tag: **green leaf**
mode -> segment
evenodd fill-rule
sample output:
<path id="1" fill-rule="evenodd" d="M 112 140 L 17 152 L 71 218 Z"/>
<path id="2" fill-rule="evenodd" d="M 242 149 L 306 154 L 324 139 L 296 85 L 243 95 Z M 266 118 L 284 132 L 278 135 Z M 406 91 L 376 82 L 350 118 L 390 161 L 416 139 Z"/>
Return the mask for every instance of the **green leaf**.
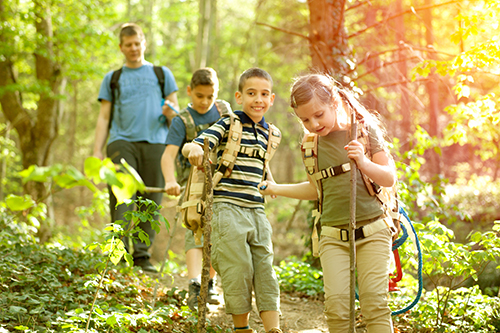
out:
<path id="1" fill-rule="evenodd" d="M 131 175 L 122 173 L 116 173 L 116 177 L 121 185 L 121 187 L 114 185 L 110 186 L 117 200 L 117 204 L 122 204 L 128 199 L 132 198 L 138 190 L 137 186 L 137 182 L 135 180 Z"/>
<path id="2" fill-rule="evenodd" d="M 91 178 L 94 183 L 98 184 L 101 182 L 100 171 L 102 165 L 102 161 L 99 158 L 95 157 L 89 157 L 85 160 L 84 165 L 84 172 L 87 176 L 87 177 Z"/>
<path id="3" fill-rule="evenodd" d="M 13 314 L 24 314 L 28 312 L 28 310 L 26 308 L 18 306 L 10 306 L 9 308 L 9 312 Z"/>
<path id="4" fill-rule="evenodd" d="M 8 195 L 5 201 L 8 208 L 13 211 L 22 211 L 30 208 L 34 206 L 36 203 L 30 196 L 26 195 L 21 197 L 16 195 L 11 194 L 9 195 Z"/>
<path id="5" fill-rule="evenodd" d="M 123 157 L 120 161 L 125 168 L 133 177 L 138 184 L 137 185 L 138 190 L 143 191 L 145 190 L 145 185 L 142 179 L 138 173 L 132 166 L 128 164 L 124 158 Z"/>

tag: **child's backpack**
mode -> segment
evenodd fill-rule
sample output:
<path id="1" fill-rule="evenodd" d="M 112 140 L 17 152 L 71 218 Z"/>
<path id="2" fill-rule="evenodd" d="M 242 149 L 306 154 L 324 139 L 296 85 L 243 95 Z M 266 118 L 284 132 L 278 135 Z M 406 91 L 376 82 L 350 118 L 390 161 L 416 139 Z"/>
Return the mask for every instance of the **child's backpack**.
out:
<path id="1" fill-rule="evenodd" d="M 202 216 L 204 216 L 206 195 L 205 186 L 205 175 L 202 168 L 192 167 L 186 186 L 183 202 L 176 208 L 181 214 L 185 227 L 193 231 L 195 238 L 195 244 L 200 246 L 202 231 Z M 213 186 L 214 188 L 223 177 L 229 177 L 233 169 L 237 157 L 240 152 L 250 156 L 255 156 L 261 151 L 249 151 L 249 149 L 242 149 L 240 144 L 243 128 L 241 121 L 234 113 L 229 113 L 230 121 L 230 125 L 228 133 L 228 140 L 217 169 L 213 175 Z M 266 176 L 266 172 L 269 162 L 275 154 L 281 140 L 281 133 L 277 127 L 269 123 L 269 133 L 267 150 L 264 154 L 264 170 L 262 179 L 264 180 Z"/>
<path id="2" fill-rule="evenodd" d="M 318 236 L 317 223 L 321 215 L 322 209 L 323 196 L 322 179 L 330 178 L 343 173 L 351 171 L 350 162 L 337 166 L 332 166 L 325 169 L 319 170 L 318 161 L 318 135 L 313 133 L 307 133 L 303 138 L 301 147 L 303 162 L 306 170 L 314 182 L 318 193 L 317 207 L 312 213 L 314 220 L 314 224 L 312 234 L 313 256 L 318 256 Z M 397 191 L 397 184 L 389 188 L 379 186 L 363 173 L 361 172 L 365 185 L 370 195 L 376 196 L 383 206 L 386 215 L 391 216 L 396 226 L 399 226 L 400 217 L 399 206 L 396 195 Z M 359 121 L 357 128 L 357 140 L 363 144 L 366 156 L 372 159 L 368 133 L 362 121 Z"/>
<path id="3" fill-rule="evenodd" d="M 178 115 L 185 125 L 186 133 L 185 140 L 187 144 L 196 138 L 200 132 L 206 129 L 215 123 L 215 122 L 195 126 L 195 123 L 190 113 L 187 108 L 180 110 Z M 182 185 L 186 183 L 190 175 L 191 167 L 187 159 L 180 154 L 179 154 L 176 160 L 176 170 L 178 183 Z M 232 113 L 232 109 L 229 103 L 223 100 L 216 100 L 215 105 L 221 117 L 228 116 Z"/>
<path id="4" fill-rule="evenodd" d="M 114 113 L 114 107 L 116 100 L 120 94 L 119 83 L 119 79 L 122 72 L 122 68 L 114 71 L 111 77 L 110 84 L 112 101 L 111 102 L 111 107 L 109 123 L 108 130 L 111 126 Z M 165 78 L 163 70 L 161 66 L 153 66 L 153 70 L 158 80 L 163 100 L 166 97 L 164 92 L 165 82 Z"/>

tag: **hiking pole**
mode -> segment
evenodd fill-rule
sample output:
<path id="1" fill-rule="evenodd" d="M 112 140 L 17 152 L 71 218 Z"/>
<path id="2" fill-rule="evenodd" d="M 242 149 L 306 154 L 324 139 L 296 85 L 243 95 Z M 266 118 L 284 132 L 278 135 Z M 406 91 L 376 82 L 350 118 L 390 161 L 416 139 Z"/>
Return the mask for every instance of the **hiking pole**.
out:
<path id="1" fill-rule="evenodd" d="M 350 320 L 349 333 L 355 333 L 355 323 L 356 321 L 355 310 L 356 290 L 355 292 L 356 278 L 355 270 L 356 256 L 355 240 L 356 220 L 356 200 L 357 178 L 357 166 L 354 159 L 350 159 L 351 175 L 351 185 L 350 208 L 349 238 L 350 252 Z M 357 126 L 355 114 L 356 110 L 351 106 L 351 127 L 350 140 L 357 140 Z"/>
<path id="2" fill-rule="evenodd" d="M 205 325 L 207 309 L 208 287 L 210 276 L 210 268 L 211 264 L 210 260 L 211 254 L 211 242 L 210 238 L 211 232 L 212 207 L 213 203 L 213 183 L 209 158 L 209 139 L 204 137 L 204 153 L 203 164 L 205 175 L 205 210 L 202 219 L 203 236 L 204 240 L 203 243 L 203 262 L 201 278 L 201 287 L 200 294 L 198 297 L 198 319 L 197 332 L 201 333 L 205 333 L 206 329 Z"/>

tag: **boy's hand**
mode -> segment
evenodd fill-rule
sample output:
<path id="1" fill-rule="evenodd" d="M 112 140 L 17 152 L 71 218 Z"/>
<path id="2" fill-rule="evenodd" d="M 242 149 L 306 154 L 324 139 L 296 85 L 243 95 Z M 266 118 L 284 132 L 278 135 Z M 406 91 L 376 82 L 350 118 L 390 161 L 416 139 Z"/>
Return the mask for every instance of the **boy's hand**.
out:
<path id="1" fill-rule="evenodd" d="M 173 181 L 174 182 L 167 182 L 165 185 L 165 190 L 168 195 L 177 196 L 181 195 L 180 194 L 180 186 L 177 182 Z"/>
<path id="2" fill-rule="evenodd" d="M 198 166 L 202 166 L 203 160 L 203 151 L 202 147 L 196 144 L 197 145 L 193 145 L 193 146 L 189 153 L 188 158 L 189 161 L 191 165 Z"/>
<path id="3" fill-rule="evenodd" d="M 274 186 L 277 184 L 275 182 L 268 180 L 261 182 L 258 186 L 259 191 L 263 196 L 266 195 L 270 195 L 274 200 L 277 196 L 273 193 Z"/>

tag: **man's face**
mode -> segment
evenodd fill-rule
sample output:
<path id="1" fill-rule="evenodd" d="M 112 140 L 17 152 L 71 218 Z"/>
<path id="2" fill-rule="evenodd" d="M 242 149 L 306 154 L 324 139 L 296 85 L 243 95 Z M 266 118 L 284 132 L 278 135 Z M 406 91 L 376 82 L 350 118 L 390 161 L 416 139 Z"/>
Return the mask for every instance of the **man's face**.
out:
<path id="1" fill-rule="evenodd" d="M 123 36 L 120 46 L 120 50 L 124 55 L 126 59 L 126 62 L 129 67 L 137 67 L 141 65 L 144 59 L 144 54 L 146 47 L 144 38 L 143 38 L 138 35 L 134 35 L 130 36 Z"/>

